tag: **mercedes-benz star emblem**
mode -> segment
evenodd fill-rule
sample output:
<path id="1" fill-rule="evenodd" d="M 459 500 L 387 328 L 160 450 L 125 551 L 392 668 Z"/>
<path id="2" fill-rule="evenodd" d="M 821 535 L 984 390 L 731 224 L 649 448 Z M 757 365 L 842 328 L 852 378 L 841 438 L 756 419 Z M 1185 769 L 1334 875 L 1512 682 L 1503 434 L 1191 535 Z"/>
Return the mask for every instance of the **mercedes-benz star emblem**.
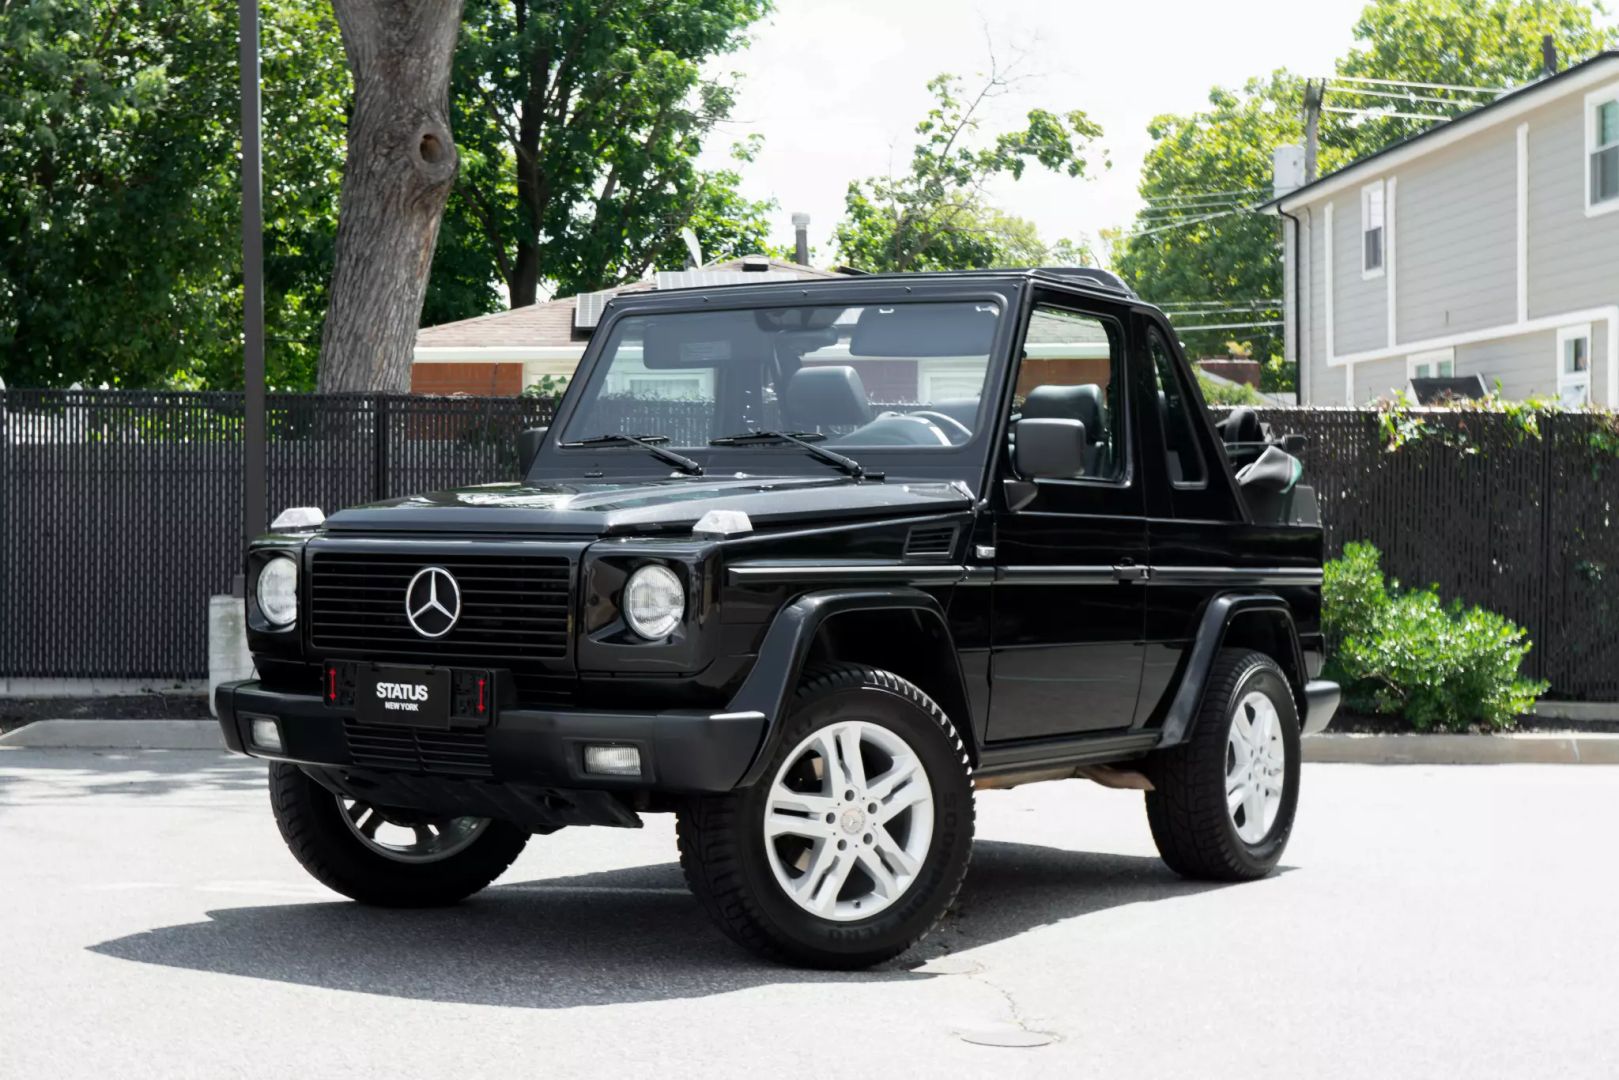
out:
<path id="1" fill-rule="evenodd" d="M 450 573 L 441 567 L 431 566 L 418 570 L 407 587 L 405 601 L 406 616 L 412 627 L 421 635 L 428 638 L 438 638 L 448 633 L 455 625 L 461 613 L 461 599 L 458 584 Z"/>

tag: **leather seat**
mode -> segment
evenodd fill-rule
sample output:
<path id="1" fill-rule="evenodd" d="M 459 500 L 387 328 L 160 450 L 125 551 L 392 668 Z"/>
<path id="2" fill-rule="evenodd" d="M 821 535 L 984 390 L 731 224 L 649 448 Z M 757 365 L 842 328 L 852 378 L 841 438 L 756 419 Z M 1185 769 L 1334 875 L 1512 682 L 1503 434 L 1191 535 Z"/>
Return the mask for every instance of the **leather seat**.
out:
<path id="1" fill-rule="evenodd" d="M 873 412 L 858 372 L 852 367 L 844 365 L 803 366 L 790 377 L 783 395 L 784 414 L 789 424 L 795 429 L 819 431 L 828 428 L 850 428 L 865 425 L 873 419 Z"/>
<path id="2" fill-rule="evenodd" d="M 1032 388 L 1026 396 L 1021 412 L 1023 419 L 1071 419 L 1083 422 L 1086 432 L 1086 476 L 1109 476 L 1112 471 L 1111 455 L 1107 443 L 1108 430 L 1105 397 L 1101 387 L 1095 384 L 1064 385 L 1048 384 Z"/>

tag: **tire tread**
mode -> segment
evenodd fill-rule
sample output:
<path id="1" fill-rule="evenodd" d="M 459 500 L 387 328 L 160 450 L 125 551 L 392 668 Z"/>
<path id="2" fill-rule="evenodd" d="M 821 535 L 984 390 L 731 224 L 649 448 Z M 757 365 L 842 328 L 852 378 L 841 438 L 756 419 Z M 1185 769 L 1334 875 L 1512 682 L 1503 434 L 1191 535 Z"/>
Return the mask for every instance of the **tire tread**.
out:
<path id="1" fill-rule="evenodd" d="M 1163 861 L 1181 876 L 1218 881 L 1246 881 L 1265 876 L 1270 865 L 1259 868 L 1241 845 L 1230 822 L 1224 791 L 1228 729 L 1227 707 L 1238 687 L 1257 670 L 1269 670 L 1286 685 L 1285 676 L 1271 658 L 1262 653 L 1233 649 L 1222 649 L 1210 674 L 1189 741 L 1156 756 L 1151 772 L 1154 788 L 1146 794 L 1146 805 L 1151 832 Z M 1208 782 L 1211 774 L 1221 778 L 1218 784 Z"/>
<path id="2" fill-rule="evenodd" d="M 291 853 L 313 878 L 342 895 L 373 906 L 408 908 L 451 905 L 487 887 L 510 867 L 527 843 L 529 834 L 505 822 L 493 821 L 470 847 L 443 861 L 413 866 L 391 862 L 363 848 L 323 803 L 338 804 L 334 795 L 295 766 L 272 761 L 269 771 L 269 794 L 275 820 Z"/>
<path id="3" fill-rule="evenodd" d="M 733 941 L 771 960 L 829 968 L 859 969 L 899 954 L 930 932 L 955 902 L 965 876 L 965 868 L 948 886 L 948 898 L 933 921 L 911 942 L 880 955 L 861 953 L 843 957 L 797 949 L 774 933 L 745 880 L 740 861 L 741 828 L 735 795 L 696 796 L 684 805 L 677 817 L 677 838 L 681 867 L 688 886 L 706 912 Z M 794 696 L 794 706 L 836 690 L 870 687 L 890 692 L 913 704 L 933 719 L 958 755 L 971 783 L 971 763 L 964 742 L 945 712 L 917 686 L 887 671 L 860 664 L 842 664 L 814 669 L 804 676 Z M 967 799 L 967 833 L 970 838 L 975 822 L 974 801 Z"/>

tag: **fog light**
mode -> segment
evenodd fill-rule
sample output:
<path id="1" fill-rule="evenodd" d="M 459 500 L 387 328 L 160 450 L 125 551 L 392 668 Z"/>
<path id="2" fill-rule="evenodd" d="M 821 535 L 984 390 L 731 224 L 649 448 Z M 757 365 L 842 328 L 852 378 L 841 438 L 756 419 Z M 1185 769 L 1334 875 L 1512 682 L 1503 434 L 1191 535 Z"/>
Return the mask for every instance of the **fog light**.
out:
<path id="1" fill-rule="evenodd" d="M 266 717 L 255 717 L 251 719 L 250 736 L 252 744 L 257 748 L 273 752 L 281 752 L 283 748 L 277 720 Z"/>
<path id="2" fill-rule="evenodd" d="M 584 766 L 587 773 L 615 776 L 641 776 L 640 752 L 638 748 L 633 746 L 587 745 L 584 752 Z"/>

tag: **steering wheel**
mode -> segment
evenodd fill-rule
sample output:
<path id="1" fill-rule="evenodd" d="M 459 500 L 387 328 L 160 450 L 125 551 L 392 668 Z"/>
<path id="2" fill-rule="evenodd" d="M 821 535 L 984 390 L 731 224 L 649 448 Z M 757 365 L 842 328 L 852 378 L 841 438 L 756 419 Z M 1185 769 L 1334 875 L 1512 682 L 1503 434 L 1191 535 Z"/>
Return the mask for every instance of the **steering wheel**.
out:
<path id="1" fill-rule="evenodd" d="M 924 419 L 942 429 L 952 445 L 962 445 L 972 438 L 972 430 L 958 420 L 944 413 L 932 410 L 919 410 L 905 415 Z"/>

